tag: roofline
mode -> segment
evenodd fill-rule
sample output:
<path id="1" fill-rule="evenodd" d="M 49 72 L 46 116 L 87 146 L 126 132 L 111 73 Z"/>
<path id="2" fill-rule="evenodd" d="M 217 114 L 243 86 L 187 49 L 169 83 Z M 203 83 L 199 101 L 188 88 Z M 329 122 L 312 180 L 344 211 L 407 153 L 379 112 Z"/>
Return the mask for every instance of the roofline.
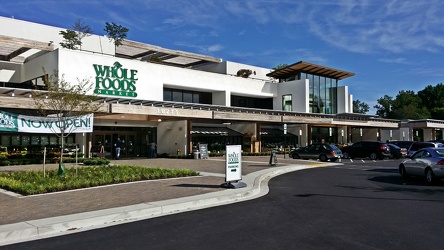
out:
<path id="1" fill-rule="evenodd" d="M 287 77 L 291 75 L 296 72 L 303 72 L 327 77 L 341 80 L 355 75 L 355 73 L 350 72 L 329 67 L 315 64 L 303 61 L 300 61 L 293 64 L 277 70 L 267 74 L 268 77 L 278 78 L 276 79 Z"/>

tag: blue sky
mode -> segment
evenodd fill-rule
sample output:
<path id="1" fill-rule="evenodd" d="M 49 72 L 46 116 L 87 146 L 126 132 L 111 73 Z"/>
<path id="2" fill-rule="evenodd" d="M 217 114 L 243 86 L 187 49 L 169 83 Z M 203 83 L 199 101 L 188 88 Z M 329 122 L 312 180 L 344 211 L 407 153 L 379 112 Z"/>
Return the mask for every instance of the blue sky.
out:
<path id="1" fill-rule="evenodd" d="M 428 86 L 444 82 L 444 1 L 439 0 L 267 0 L 79 0 L 1 0 L 0 5 L 0 15 L 69 29 L 79 17 L 91 27 L 94 34 L 104 35 L 104 22 L 113 22 L 129 28 L 127 39 L 173 49 L 213 56 L 226 60 L 270 68 L 286 63 L 291 64 L 302 60 L 309 62 L 356 73 L 356 75 L 342 81 L 340 85 L 348 85 L 350 94 L 361 101 L 368 103 L 371 108 L 369 113 L 373 114 L 377 99 L 386 95 L 394 97 L 402 90 L 412 90 L 416 92 Z"/>

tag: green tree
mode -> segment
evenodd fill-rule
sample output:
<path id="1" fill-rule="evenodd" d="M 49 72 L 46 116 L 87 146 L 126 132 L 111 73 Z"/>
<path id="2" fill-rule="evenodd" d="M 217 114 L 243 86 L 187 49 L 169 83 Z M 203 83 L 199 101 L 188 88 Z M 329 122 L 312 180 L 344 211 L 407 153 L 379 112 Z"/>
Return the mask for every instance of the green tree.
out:
<path id="1" fill-rule="evenodd" d="M 369 110 L 369 105 L 367 103 L 363 102 L 361 102 L 358 98 L 357 100 L 353 100 L 353 112 L 356 113 L 366 114 Z"/>
<path id="2" fill-rule="evenodd" d="M 74 50 L 77 49 L 77 46 L 81 46 L 81 41 L 78 36 L 76 32 L 72 30 L 66 30 L 64 31 L 60 31 L 59 34 L 61 34 L 64 39 L 64 41 L 60 42 L 60 45 L 64 48 L 70 49 Z"/>
<path id="3" fill-rule="evenodd" d="M 72 27 L 72 30 L 68 29 L 64 31 L 60 31 L 59 34 L 63 35 L 64 41 L 59 44 L 64 48 L 73 49 L 73 50 L 77 49 L 77 46 L 79 46 L 81 50 L 82 43 L 82 39 L 86 37 L 87 36 L 91 35 L 92 31 L 92 29 L 87 25 L 83 22 L 81 18 L 78 18 Z"/>
<path id="4" fill-rule="evenodd" d="M 69 82 L 65 81 L 63 76 L 59 77 L 57 72 L 48 77 L 44 69 L 44 80 L 47 91 L 35 91 L 32 95 L 35 104 L 39 114 L 45 117 L 51 116 L 57 118 L 57 124 L 67 124 L 66 122 L 76 116 L 80 116 L 96 112 L 101 109 L 103 103 L 96 102 L 98 97 L 90 94 L 94 86 L 88 79 L 78 80 L 78 84 L 70 84 Z M 61 125 L 60 132 L 53 131 L 61 140 L 61 152 L 64 153 L 64 141 L 73 131 Z M 63 163 L 63 154 L 60 155 L 60 163 Z"/>
<path id="5" fill-rule="evenodd" d="M 86 37 L 91 35 L 93 31 L 92 30 L 89 26 L 84 23 L 81 18 L 78 18 L 76 22 L 75 22 L 73 26 L 73 30 L 77 33 L 78 38 L 80 42 L 80 49 L 82 44 L 82 39 Z"/>
<path id="6" fill-rule="evenodd" d="M 435 86 L 429 85 L 422 90 L 418 91 L 418 95 L 421 100 L 423 105 L 429 110 L 431 114 L 431 118 L 436 119 L 443 119 L 442 109 L 444 108 L 444 85 L 441 83 Z"/>
<path id="7" fill-rule="evenodd" d="M 105 25 L 104 31 L 106 31 L 110 40 L 110 41 L 114 41 L 115 46 L 123 45 L 122 44 L 122 43 L 126 37 L 129 30 L 129 29 L 120 25 L 118 25 L 113 22 L 110 23 L 106 22 Z"/>
<path id="8" fill-rule="evenodd" d="M 288 66 L 288 64 L 281 64 L 277 65 L 277 66 L 272 68 L 272 70 L 275 70 L 273 71 L 284 68 Z"/>
<path id="9" fill-rule="evenodd" d="M 386 95 L 384 95 L 384 97 L 378 99 L 377 102 L 378 104 L 373 107 L 376 109 L 376 115 L 377 115 L 383 118 L 391 118 L 392 109 L 393 101 L 393 97 Z"/>
<path id="10" fill-rule="evenodd" d="M 400 91 L 393 102 L 393 110 L 391 118 L 396 119 L 425 119 L 430 118 L 430 113 L 427 108 L 423 106 L 421 99 L 414 91 L 408 90 L 410 91 Z"/>

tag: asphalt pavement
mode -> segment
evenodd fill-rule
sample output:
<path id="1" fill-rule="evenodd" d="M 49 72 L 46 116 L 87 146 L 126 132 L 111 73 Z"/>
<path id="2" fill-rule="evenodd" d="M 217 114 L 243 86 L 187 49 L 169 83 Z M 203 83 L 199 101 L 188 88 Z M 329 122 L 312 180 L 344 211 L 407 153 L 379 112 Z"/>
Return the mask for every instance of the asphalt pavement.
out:
<path id="1" fill-rule="evenodd" d="M 275 176 L 290 172 L 308 168 L 326 166 L 339 163 L 322 163 L 314 161 L 305 161 L 290 159 L 279 155 L 277 164 L 269 165 L 269 156 L 242 156 L 242 181 L 247 187 L 239 188 L 225 188 L 221 186 L 225 181 L 225 158 L 220 157 L 205 159 L 170 159 L 160 158 L 148 159 L 144 158 L 113 160 L 110 164 L 123 164 L 153 167 L 176 168 L 185 168 L 197 171 L 201 174 L 195 177 L 189 177 L 135 182 L 30 196 L 24 196 L 0 189 L 0 245 L 6 245 L 10 244 L 82 231 L 145 219 L 244 201 L 260 197 L 268 193 L 268 180 Z M 13 171 L 53 169 L 58 167 L 55 163 L 47 165 L 29 165 L 0 167 L 0 171 Z M 67 167 L 83 167 L 82 165 L 66 164 Z"/>

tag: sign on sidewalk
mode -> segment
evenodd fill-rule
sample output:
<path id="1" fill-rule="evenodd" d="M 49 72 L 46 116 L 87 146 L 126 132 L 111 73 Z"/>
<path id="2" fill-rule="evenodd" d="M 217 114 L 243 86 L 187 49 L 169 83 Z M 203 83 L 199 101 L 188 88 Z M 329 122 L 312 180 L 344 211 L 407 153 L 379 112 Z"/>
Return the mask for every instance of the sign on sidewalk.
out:
<path id="1" fill-rule="evenodd" d="M 226 183 L 222 184 L 223 187 L 234 188 L 246 187 L 246 184 L 242 182 L 238 182 L 242 179 L 242 156 L 241 145 L 227 145 L 226 148 L 225 160 L 226 164 L 226 174 L 225 179 Z"/>

